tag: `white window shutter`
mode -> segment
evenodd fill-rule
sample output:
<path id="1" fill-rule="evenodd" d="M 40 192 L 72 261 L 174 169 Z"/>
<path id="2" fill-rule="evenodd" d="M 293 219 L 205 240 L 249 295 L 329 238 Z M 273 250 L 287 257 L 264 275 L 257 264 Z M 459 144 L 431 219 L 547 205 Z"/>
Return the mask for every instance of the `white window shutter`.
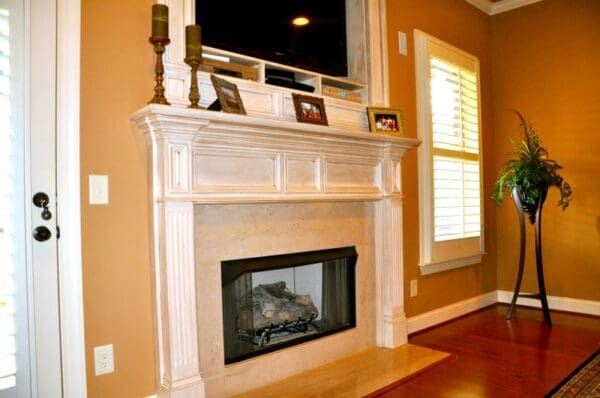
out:
<path id="1" fill-rule="evenodd" d="M 10 72 L 9 15 L 8 10 L 0 8 L 0 390 L 15 386 L 16 362 L 15 355 L 16 351 L 15 338 L 14 276 L 15 266 L 14 262 L 15 246 L 13 174 L 13 134 L 11 130 L 10 113 Z"/>
<path id="2" fill-rule="evenodd" d="M 479 137 L 477 75 L 472 72 L 439 58 L 430 57 L 430 89 L 433 161 L 434 238 L 435 242 L 470 237 L 478 237 L 480 232 L 480 186 L 479 163 Z"/>
<path id="3" fill-rule="evenodd" d="M 419 151 L 420 208 L 421 272 L 425 274 L 480 262 L 483 251 L 483 231 L 482 190 L 480 141 L 481 133 L 479 67 L 477 58 L 422 32 L 415 31 L 418 125 L 419 137 L 423 142 Z"/>

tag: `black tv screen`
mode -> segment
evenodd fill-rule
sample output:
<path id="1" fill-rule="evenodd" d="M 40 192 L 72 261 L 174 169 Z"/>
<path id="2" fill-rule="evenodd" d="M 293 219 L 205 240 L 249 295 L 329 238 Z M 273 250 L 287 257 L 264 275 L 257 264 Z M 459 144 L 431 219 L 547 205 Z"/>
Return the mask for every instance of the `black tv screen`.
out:
<path id="1" fill-rule="evenodd" d="M 262 59 L 334 76 L 347 76 L 346 24 L 345 9 L 345 0 L 248 0 L 244 1 L 212 0 L 196 0 L 196 23 L 202 26 L 202 39 L 203 45 L 234 52 Z M 296 17 L 306 17 L 310 22 L 303 26 L 296 26 L 291 23 Z"/>

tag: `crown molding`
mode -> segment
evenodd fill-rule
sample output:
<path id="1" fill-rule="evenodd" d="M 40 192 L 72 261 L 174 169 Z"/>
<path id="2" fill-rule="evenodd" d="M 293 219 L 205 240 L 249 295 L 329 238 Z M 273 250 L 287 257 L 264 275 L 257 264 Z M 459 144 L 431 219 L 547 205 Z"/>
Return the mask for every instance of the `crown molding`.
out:
<path id="1" fill-rule="evenodd" d="M 542 1 L 543 0 L 502 0 L 497 2 L 493 2 L 489 0 L 464 0 L 489 15 L 494 15 L 528 5 Z"/>
<path id="2" fill-rule="evenodd" d="M 466 1 L 480 10 L 489 15 L 492 15 L 492 8 L 494 4 L 494 3 L 489 0 L 464 0 Z"/>
<path id="3" fill-rule="evenodd" d="M 492 4 L 491 13 L 490 15 L 494 15 L 521 7 L 523 7 L 535 3 L 542 1 L 543 0 L 503 0 Z"/>

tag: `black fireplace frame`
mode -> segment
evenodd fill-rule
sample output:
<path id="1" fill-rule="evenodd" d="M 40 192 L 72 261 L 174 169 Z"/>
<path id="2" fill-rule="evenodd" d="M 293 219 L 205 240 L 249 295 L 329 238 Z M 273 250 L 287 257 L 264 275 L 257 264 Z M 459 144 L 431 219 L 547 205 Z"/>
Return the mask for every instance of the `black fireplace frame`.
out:
<path id="1" fill-rule="evenodd" d="M 225 358 L 224 363 L 227 365 L 295 345 L 345 331 L 356 327 L 356 267 L 358 254 L 354 246 L 343 247 L 321 250 L 292 253 L 278 255 L 221 261 L 221 283 L 223 287 L 232 282 L 245 273 L 272 270 L 306 265 L 345 258 L 349 260 L 347 280 L 354 282 L 348 284 L 348 294 L 354 299 L 350 301 L 350 317 L 348 325 L 331 330 L 304 336 L 265 347 L 258 351 L 238 355 L 234 358 Z"/>

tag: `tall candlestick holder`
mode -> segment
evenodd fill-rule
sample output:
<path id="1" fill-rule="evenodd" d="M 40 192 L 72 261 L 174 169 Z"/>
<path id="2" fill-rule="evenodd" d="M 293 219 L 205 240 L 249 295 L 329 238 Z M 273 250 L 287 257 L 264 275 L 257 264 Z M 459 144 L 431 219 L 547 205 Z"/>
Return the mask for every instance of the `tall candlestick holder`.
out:
<path id="1" fill-rule="evenodd" d="M 200 95 L 198 86 L 197 73 L 198 67 L 202 61 L 201 57 L 195 56 L 189 56 L 184 59 L 185 63 L 191 67 L 191 82 L 189 96 L 190 104 L 187 108 L 200 109 L 205 109 L 199 105 Z"/>
<path id="2" fill-rule="evenodd" d="M 154 89 L 155 93 L 153 98 L 148 102 L 159 104 L 170 105 L 164 94 L 165 90 L 163 85 L 164 77 L 164 70 L 163 57 L 166 47 L 170 42 L 170 39 L 166 37 L 150 36 L 149 41 L 154 47 L 154 51 L 156 54 L 155 77 L 156 83 Z"/>

